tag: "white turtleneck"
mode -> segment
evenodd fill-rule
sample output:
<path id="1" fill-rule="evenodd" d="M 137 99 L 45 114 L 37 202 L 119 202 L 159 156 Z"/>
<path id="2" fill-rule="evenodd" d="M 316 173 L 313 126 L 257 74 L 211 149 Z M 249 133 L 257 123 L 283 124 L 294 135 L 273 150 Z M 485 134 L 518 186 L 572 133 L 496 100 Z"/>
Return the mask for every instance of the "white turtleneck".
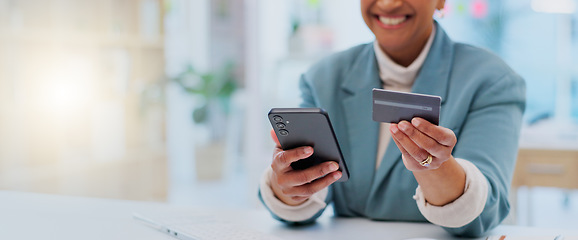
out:
<path id="1" fill-rule="evenodd" d="M 378 64 L 380 78 L 382 82 L 382 86 L 384 89 L 405 92 L 410 92 L 417 75 L 423 64 L 433 42 L 436 30 L 435 25 L 423 49 L 415 60 L 407 67 L 402 66 L 396 63 L 390 58 L 386 54 L 380 47 L 378 42 L 374 40 L 374 48 L 375 54 Z M 378 146 L 378 150 L 376 162 L 376 169 L 378 169 L 385 153 L 385 151 L 391 139 L 391 135 L 389 129 L 389 123 L 380 123 L 380 136 Z"/>
<path id="2" fill-rule="evenodd" d="M 434 206 L 426 202 L 419 185 L 416 189 L 416 193 L 413 197 L 416 202 L 421 213 L 427 220 L 435 224 L 446 227 L 461 227 L 472 221 L 481 214 L 486 202 L 488 191 L 488 184 L 485 177 L 476 166 L 467 160 L 456 158 L 466 173 L 466 181 L 464 194 L 452 202 L 443 206 Z M 410 92 L 414 82 L 427 56 L 432 45 L 436 30 L 435 26 L 423 49 L 416 59 L 407 67 L 401 66 L 389 58 L 376 41 L 374 43 L 374 48 L 379 70 L 379 74 L 384 89 Z M 326 207 L 325 201 L 329 190 L 326 188 L 314 194 L 302 204 L 297 206 L 288 206 L 275 197 L 270 184 L 272 171 L 269 167 L 263 175 L 260 185 L 261 195 L 265 204 L 275 214 L 281 218 L 290 221 L 302 221 L 311 218 L 319 211 Z M 378 169 L 391 139 L 388 123 L 380 123 L 380 133 L 376 163 L 376 170 Z"/>

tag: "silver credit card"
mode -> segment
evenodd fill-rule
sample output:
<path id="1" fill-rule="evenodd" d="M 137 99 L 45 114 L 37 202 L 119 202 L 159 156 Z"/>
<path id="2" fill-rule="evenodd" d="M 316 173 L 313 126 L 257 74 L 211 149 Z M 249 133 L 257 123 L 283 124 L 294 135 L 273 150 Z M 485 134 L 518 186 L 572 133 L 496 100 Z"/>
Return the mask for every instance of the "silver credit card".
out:
<path id="1" fill-rule="evenodd" d="M 397 123 L 403 120 L 410 121 L 415 117 L 420 117 L 436 125 L 439 125 L 439 119 L 441 104 L 441 97 L 437 96 L 413 93 L 410 93 L 379 89 L 373 89 L 373 120 L 378 122 Z"/>

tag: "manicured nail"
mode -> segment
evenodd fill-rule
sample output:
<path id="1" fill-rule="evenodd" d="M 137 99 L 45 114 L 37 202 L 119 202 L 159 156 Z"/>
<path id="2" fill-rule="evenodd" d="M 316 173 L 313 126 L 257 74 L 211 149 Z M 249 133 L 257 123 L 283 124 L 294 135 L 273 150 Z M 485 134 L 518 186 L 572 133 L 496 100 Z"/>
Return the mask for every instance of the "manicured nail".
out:
<path id="1" fill-rule="evenodd" d="M 408 129 L 408 125 L 406 124 L 409 124 L 405 121 L 403 121 L 404 122 L 400 122 L 398 125 L 399 127 L 402 131 L 406 131 Z"/>
<path id="2" fill-rule="evenodd" d="M 393 133 L 396 134 L 399 130 L 397 124 L 396 125 L 392 124 L 390 128 Z"/>
<path id="3" fill-rule="evenodd" d="M 303 149 L 303 153 L 306 154 L 311 154 L 312 153 L 312 149 L 309 147 L 307 147 Z"/>
<path id="4" fill-rule="evenodd" d="M 339 167 L 337 163 L 330 163 L 329 167 L 329 171 L 332 172 L 338 170 Z"/>
<path id="5" fill-rule="evenodd" d="M 416 127 L 417 127 L 421 124 L 421 120 L 417 118 L 413 118 L 411 122 L 413 126 L 414 125 Z"/>
<path id="6" fill-rule="evenodd" d="M 341 172 L 337 172 L 333 174 L 333 178 L 336 180 L 340 178 L 341 178 L 342 175 Z"/>

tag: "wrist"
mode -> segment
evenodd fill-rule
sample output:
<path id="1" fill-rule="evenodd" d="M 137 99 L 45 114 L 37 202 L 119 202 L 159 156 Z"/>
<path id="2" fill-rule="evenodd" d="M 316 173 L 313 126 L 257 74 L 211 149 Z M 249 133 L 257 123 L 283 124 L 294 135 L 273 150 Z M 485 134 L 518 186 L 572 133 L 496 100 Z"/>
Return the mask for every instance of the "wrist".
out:
<path id="1" fill-rule="evenodd" d="M 438 168 L 425 171 L 413 172 L 414 176 L 422 189 L 425 198 L 428 203 L 438 206 L 442 206 L 453 201 L 458 198 L 463 194 L 465 185 L 465 171 L 455 159 L 453 155 Z"/>
<path id="2" fill-rule="evenodd" d="M 431 169 L 427 169 L 423 172 L 426 172 L 432 174 L 436 174 L 442 176 L 448 173 L 448 171 L 451 172 L 456 169 L 458 169 L 459 165 L 455 158 L 451 155 L 450 154 L 450 158 L 443 162 L 436 168 Z"/>

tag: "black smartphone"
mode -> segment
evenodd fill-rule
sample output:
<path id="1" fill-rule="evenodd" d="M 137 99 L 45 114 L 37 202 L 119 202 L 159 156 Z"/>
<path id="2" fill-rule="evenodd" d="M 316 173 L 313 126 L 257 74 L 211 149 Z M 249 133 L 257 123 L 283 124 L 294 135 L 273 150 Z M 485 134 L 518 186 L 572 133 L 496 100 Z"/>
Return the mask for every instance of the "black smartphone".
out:
<path id="1" fill-rule="evenodd" d="M 337 182 L 346 182 L 349 178 L 349 173 L 327 112 L 319 108 L 272 108 L 268 114 L 269 120 L 274 130 L 283 150 L 293 149 L 298 147 L 307 146 L 313 147 L 314 151 L 313 155 L 305 159 L 300 160 L 291 164 L 293 169 L 305 169 L 326 161 L 336 161 L 339 165 L 339 169 L 342 173 L 342 177 Z"/>

